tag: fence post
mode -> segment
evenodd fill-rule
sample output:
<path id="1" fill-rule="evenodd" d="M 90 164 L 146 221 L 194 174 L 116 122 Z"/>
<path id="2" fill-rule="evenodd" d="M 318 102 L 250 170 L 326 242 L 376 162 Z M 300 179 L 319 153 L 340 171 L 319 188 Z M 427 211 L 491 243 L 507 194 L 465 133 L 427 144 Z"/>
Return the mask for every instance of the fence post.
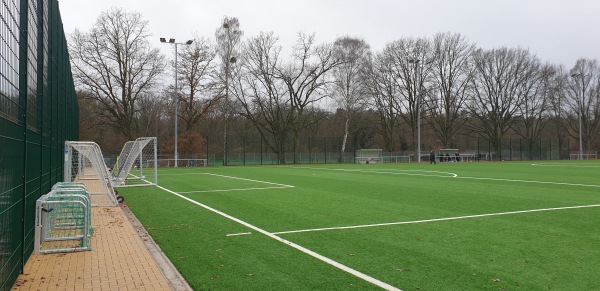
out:
<path id="1" fill-rule="evenodd" d="M 522 153 L 523 155 L 522 144 L 522 140 L 523 139 L 519 138 L 519 148 L 520 156 L 520 160 L 523 160 Z"/>
<path id="2" fill-rule="evenodd" d="M 512 155 L 513 157 L 512 148 L 513 150 L 512 145 L 512 138 L 509 138 L 509 160 L 512 161 Z"/>
<path id="3" fill-rule="evenodd" d="M 311 139 L 309 135 L 308 140 L 308 160 L 309 164 L 312 164 L 311 147 Z"/>
<path id="4" fill-rule="evenodd" d="M 542 138 L 540 138 L 539 144 L 540 142 L 539 148 L 539 152 L 540 160 L 542 160 Z"/>
<path id="5" fill-rule="evenodd" d="M 209 149 L 208 151 L 209 143 L 209 138 L 207 137 L 205 137 L 205 147 L 207 163 L 206 164 L 208 167 L 209 163 Z"/>
<path id="6" fill-rule="evenodd" d="M 326 137 L 323 137 L 323 141 L 324 157 L 324 163 L 327 164 L 327 150 L 326 141 Z"/>
<path id="7" fill-rule="evenodd" d="M 477 141 L 477 157 L 476 161 L 478 161 L 479 163 L 480 159 L 480 139 L 478 136 Z"/>
<path id="8" fill-rule="evenodd" d="M 338 145 L 339 151 L 339 162 L 340 164 L 343 163 L 343 152 L 341 151 L 341 147 L 342 139 L 340 136 Z"/>

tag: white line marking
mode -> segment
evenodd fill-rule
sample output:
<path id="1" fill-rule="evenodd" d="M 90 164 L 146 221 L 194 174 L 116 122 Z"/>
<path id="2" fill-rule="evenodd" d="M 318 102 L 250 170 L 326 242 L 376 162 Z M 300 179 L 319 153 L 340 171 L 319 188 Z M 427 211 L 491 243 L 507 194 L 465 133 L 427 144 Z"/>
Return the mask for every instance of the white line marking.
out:
<path id="1" fill-rule="evenodd" d="M 172 174 L 174 173 L 166 174 L 167 173 L 163 174 L 160 174 L 160 176 L 178 176 L 195 175 L 205 175 L 208 173 L 200 173 L 195 172 L 191 173 L 182 173 Z"/>
<path id="2" fill-rule="evenodd" d="M 306 248 L 280 237 L 232 216 L 213 208 L 182 195 L 178 193 L 158 185 L 156 187 L 197 205 L 222 216 L 238 223 L 278 241 L 288 245 L 300 251 L 324 262 L 353 275 L 377 286 L 387 290 L 396 290 L 401 291 L 401 290 L 393 286 L 367 275 L 335 261 Z"/>
<path id="3" fill-rule="evenodd" d="M 512 182 L 533 183 L 542 184 L 561 185 L 572 186 L 591 187 L 595 187 L 600 188 L 600 185 L 583 184 L 567 183 L 561 182 L 543 181 L 527 180 L 507 179 L 497 178 L 475 177 L 465 177 L 459 176 L 455 173 L 446 172 L 430 171 L 421 170 L 427 172 L 434 172 L 447 174 L 449 175 L 435 175 L 413 174 L 393 172 L 385 172 L 366 170 L 335 169 L 320 168 L 308 167 L 294 167 L 299 168 L 325 170 L 343 171 L 350 172 L 363 172 L 367 173 L 390 174 L 397 174 L 415 176 L 439 177 L 444 178 L 469 179 L 480 180 L 501 181 Z M 416 171 L 422 171 L 420 170 L 413 170 Z"/>
<path id="4" fill-rule="evenodd" d="M 587 165 L 581 164 L 567 163 L 561 164 L 563 163 L 547 163 L 539 164 L 533 163 L 532 166 L 542 166 L 567 167 L 586 168 L 596 168 L 600 167 L 600 165 Z"/>
<path id="5" fill-rule="evenodd" d="M 304 167 L 292 167 L 299 169 L 309 169 L 322 170 L 337 171 L 350 172 L 371 173 L 386 174 L 403 175 L 414 176 L 437 177 L 457 177 L 458 175 L 454 173 L 448 172 L 437 171 L 421 170 L 397 170 L 391 171 L 387 169 L 373 169 L 367 170 L 345 169 L 326 168 Z M 433 173 L 444 174 L 442 175 L 425 174 L 417 173 L 408 173 L 410 172 L 416 172 Z"/>
<path id="6" fill-rule="evenodd" d="M 289 185 L 270 182 L 250 179 L 243 178 L 210 173 L 188 173 L 186 174 L 167 174 L 172 176 L 179 175 L 208 175 L 221 177 L 225 178 L 241 180 L 246 181 L 259 183 L 271 185 L 275 185 L 275 187 L 264 187 L 242 188 L 228 189 L 206 190 L 189 191 L 183 192 L 178 192 L 182 194 L 199 193 L 224 192 L 239 191 L 257 190 L 278 189 L 289 188 L 293 188 L 296 186 Z"/>
<path id="7" fill-rule="evenodd" d="M 258 190 L 277 189 L 282 189 L 293 188 L 294 186 L 283 186 L 279 187 L 273 187 L 253 188 L 243 188 L 235 189 L 215 190 L 202 190 L 194 191 L 178 192 L 181 194 L 198 193 L 202 193 L 221 192 L 242 191 L 254 190 Z"/>
<path id="8" fill-rule="evenodd" d="M 525 180 L 509 179 L 495 178 L 473 177 L 462 177 L 458 176 L 457 179 L 467 179 L 480 180 L 501 181 L 513 182 L 530 183 L 544 184 L 559 185 L 573 186 L 590 187 L 596 187 L 600 188 L 600 185 L 580 184 L 571 183 L 557 182 L 545 181 Z"/>
<path id="9" fill-rule="evenodd" d="M 242 233 L 228 234 L 227 235 L 225 235 L 229 237 L 234 236 L 249 235 L 253 233 L 250 232 L 246 232 Z"/>
<path id="10" fill-rule="evenodd" d="M 250 232 L 246 232 L 242 233 L 238 233 L 228 234 L 225 236 L 237 236 L 248 235 L 252 233 Z"/>
<path id="11" fill-rule="evenodd" d="M 261 183 L 279 186 L 286 187 L 290 187 L 288 188 L 294 187 L 294 186 L 283 184 L 276 183 L 264 181 L 249 179 L 237 177 L 223 175 L 208 173 L 205 174 L 215 176 L 221 177 L 235 179 L 246 181 L 256 182 Z"/>
<path id="12" fill-rule="evenodd" d="M 496 216 L 529 213 L 549 211 L 553 211 L 570 209 L 591 208 L 596 207 L 600 207 L 600 204 L 590 205 L 574 206 L 538 209 L 517 211 L 483 214 L 462 216 L 454 217 L 440 218 L 421 220 L 412 221 L 396 222 L 373 224 L 362 225 L 348 226 L 337 227 L 319 228 L 298 230 L 275 232 L 271 233 L 276 235 L 283 234 L 310 232 L 333 230 L 350 229 L 376 227 L 396 225 L 412 224 L 432 222 L 446 221 L 463 219 Z"/>

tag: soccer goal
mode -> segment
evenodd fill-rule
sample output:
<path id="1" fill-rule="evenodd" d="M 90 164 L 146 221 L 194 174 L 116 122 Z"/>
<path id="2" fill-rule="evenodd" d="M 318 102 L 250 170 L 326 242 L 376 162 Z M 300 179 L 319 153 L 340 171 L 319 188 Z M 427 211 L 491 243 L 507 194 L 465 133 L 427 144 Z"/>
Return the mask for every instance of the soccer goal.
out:
<path id="1" fill-rule="evenodd" d="M 111 176 L 104 161 L 99 145 L 93 142 L 75 141 L 67 141 L 65 144 L 64 177 L 64 182 L 75 182 L 82 183 L 86 188 L 91 198 L 92 206 L 116 206 L 118 202 L 113 186 L 113 181 Z"/>
<path id="2" fill-rule="evenodd" d="M 382 149 L 362 149 L 356 151 L 355 163 L 364 164 L 377 163 L 381 163 L 383 162 Z"/>
<path id="3" fill-rule="evenodd" d="M 77 183 L 58 183 L 50 193 L 41 196 L 36 202 L 36 213 L 34 240 L 34 251 L 36 254 L 90 250 L 90 237 L 93 230 L 91 224 L 91 202 L 89 194 L 84 185 Z"/>
<path id="4" fill-rule="evenodd" d="M 597 154 L 590 154 L 583 153 L 581 154 L 570 154 L 570 160 L 594 160 L 598 159 L 598 158 Z"/>
<path id="5" fill-rule="evenodd" d="M 112 170 L 112 174 L 116 180 L 115 187 L 143 186 L 156 185 L 158 177 L 157 170 L 157 141 L 156 137 L 142 137 L 132 141 L 128 141 L 124 146 Z"/>

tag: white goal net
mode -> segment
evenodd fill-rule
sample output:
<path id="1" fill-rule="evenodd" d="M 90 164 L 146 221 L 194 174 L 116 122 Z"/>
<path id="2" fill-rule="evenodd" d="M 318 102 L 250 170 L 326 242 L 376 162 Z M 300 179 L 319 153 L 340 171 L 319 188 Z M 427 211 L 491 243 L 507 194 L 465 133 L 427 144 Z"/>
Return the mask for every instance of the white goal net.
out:
<path id="1" fill-rule="evenodd" d="M 592 154 L 588 153 L 584 153 L 580 154 L 578 153 L 576 154 L 570 154 L 570 160 L 594 160 L 598 159 L 598 155 L 594 153 Z"/>
<path id="2" fill-rule="evenodd" d="M 362 149 L 356 151 L 355 163 L 365 164 L 376 163 L 381 163 L 383 162 L 382 149 Z"/>
<path id="3" fill-rule="evenodd" d="M 124 146 L 112 170 L 112 174 L 115 178 L 116 182 L 115 187 L 144 186 L 157 185 L 157 141 L 156 137 L 141 137 L 133 141 L 128 141 Z"/>

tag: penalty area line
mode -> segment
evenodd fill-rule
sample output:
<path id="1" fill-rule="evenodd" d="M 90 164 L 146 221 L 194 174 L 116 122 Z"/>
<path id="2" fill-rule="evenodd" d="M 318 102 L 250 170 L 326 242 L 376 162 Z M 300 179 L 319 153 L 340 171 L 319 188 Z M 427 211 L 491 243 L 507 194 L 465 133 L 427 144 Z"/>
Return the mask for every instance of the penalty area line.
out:
<path id="1" fill-rule="evenodd" d="M 289 185 L 276 183 L 258 180 L 249 179 L 245 178 L 236 177 L 210 173 L 206 173 L 204 174 L 209 175 L 226 178 L 235 179 L 246 181 L 261 183 L 272 185 L 281 186 L 290 188 L 295 186 Z"/>
<path id="2" fill-rule="evenodd" d="M 312 232 L 334 230 L 353 229 L 397 225 L 401 225 L 423 223 L 446 221 L 474 218 L 497 216 L 517 214 L 541 212 L 574 209 L 589 208 L 600 207 L 600 204 L 594 204 L 592 205 L 587 205 L 575 206 L 548 208 L 517 211 L 494 213 L 472 215 L 452 217 L 420 220 L 399 222 L 395 222 L 374 224 L 347 226 L 335 227 L 319 228 L 296 230 L 275 232 L 271 233 L 275 235 L 297 233 Z"/>
<path id="3" fill-rule="evenodd" d="M 285 244 L 310 256 L 355 276 L 377 286 L 386 290 L 393 290 L 402 291 L 400 289 L 349 267 L 333 260 L 292 242 L 284 239 L 272 233 L 225 213 L 180 194 L 161 186 L 156 185 L 156 187 L 167 192 L 199 206 L 224 217 L 247 227 L 255 231 L 271 238 Z"/>
<path id="4" fill-rule="evenodd" d="M 202 193 L 223 192 L 242 191 L 259 190 L 278 189 L 282 189 L 293 188 L 294 186 L 280 186 L 276 187 L 272 187 L 252 188 L 246 188 L 232 189 L 212 190 L 204 190 L 192 191 L 178 192 L 181 194 Z"/>

